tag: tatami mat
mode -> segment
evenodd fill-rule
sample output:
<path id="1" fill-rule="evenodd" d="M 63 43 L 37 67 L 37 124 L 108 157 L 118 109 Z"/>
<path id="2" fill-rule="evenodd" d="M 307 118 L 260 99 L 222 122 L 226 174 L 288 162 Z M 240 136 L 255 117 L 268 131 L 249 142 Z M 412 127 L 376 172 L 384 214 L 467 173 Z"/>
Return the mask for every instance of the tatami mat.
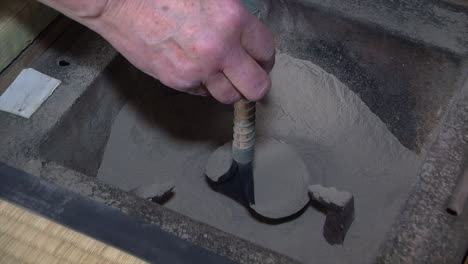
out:
<path id="1" fill-rule="evenodd" d="M 42 263 L 46 264 L 63 263 L 68 263 L 72 264 L 79 263 L 108 263 L 137 264 L 145 262 L 118 249 L 114 248 L 92 238 L 72 230 L 28 211 L 3 200 L 0 200 L 0 263 L 26 263 L 30 264 Z"/>

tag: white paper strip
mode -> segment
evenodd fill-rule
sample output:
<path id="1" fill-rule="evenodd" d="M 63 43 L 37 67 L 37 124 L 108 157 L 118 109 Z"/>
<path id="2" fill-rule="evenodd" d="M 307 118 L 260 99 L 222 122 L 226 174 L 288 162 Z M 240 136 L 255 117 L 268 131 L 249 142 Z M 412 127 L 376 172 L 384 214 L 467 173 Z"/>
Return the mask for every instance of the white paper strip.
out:
<path id="1" fill-rule="evenodd" d="M 28 68 L 21 71 L 21 72 L 0 98 L 0 110 L 21 116 L 28 119 L 54 91 L 61 81 L 41 73 L 31 68 Z"/>

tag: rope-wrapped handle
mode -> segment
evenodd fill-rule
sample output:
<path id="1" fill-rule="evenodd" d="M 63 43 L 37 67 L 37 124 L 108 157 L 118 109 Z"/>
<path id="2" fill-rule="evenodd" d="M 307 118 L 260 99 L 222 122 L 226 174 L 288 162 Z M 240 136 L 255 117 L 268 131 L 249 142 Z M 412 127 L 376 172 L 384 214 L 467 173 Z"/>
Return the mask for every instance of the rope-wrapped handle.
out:
<path id="1" fill-rule="evenodd" d="M 256 102 L 253 102 L 243 99 L 234 104 L 234 120 L 232 152 L 233 158 L 236 161 L 240 163 L 248 163 L 252 161 L 254 156 L 255 138 L 255 120 Z"/>
<path id="2" fill-rule="evenodd" d="M 245 99 L 242 99 L 234 104 L 234 128 L 232 150 L 232 154 L 233 158 L 236 162 L 245 164 L 253 161 L 254 156 L 255 138 L 255 120 L 256 102 L 252 102 Z M 259 0 L 242 0 L 243 3 L 249 11 L 251 13 L 259 17 L 260 13 L 260 4 Z"/>

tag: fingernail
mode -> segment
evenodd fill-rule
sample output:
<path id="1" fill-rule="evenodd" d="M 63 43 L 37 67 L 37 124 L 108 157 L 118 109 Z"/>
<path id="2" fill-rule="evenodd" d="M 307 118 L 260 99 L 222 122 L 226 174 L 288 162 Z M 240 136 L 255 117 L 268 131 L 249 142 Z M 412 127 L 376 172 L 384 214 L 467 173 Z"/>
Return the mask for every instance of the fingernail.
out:
<path id="1" fill-rule="evenodd" d="M 262 98 L 266 96 L 271 87 L 271 81 L 269 77 L 267 77 L 267 79 L 258 86 L 262 87 L 258 90 L 257 96 L 256 94 L 255 98 L 251 98 L 254 100 L 252 101 L 257 101 L 262 99 Z"/>

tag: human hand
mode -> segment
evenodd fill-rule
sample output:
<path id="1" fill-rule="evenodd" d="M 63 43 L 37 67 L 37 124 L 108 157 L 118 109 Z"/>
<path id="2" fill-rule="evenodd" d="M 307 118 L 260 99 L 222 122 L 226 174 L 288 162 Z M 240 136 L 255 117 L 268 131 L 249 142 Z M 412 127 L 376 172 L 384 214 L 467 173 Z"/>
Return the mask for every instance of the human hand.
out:
<path id="1" fill-rule="evenodd" d="M 219 101 L 225 103 L 233 103 L 239 100 L 242 96 L 249 100 L 256 101 L 265 96 L 272 85 L 267 73 L 273 68 L 275 48 L 272 37 L 264 25 L 245 9 L 238 0 L 131 0 L 124 1 L 109 0 L 104 10 L 97 18 L 82 19 L 82 23 L 90 27 L 102 35 L 134 65 L 148 74 L 158 79 L 164 84 L 175 89 L 197 95 L 211 95 Z"/>

